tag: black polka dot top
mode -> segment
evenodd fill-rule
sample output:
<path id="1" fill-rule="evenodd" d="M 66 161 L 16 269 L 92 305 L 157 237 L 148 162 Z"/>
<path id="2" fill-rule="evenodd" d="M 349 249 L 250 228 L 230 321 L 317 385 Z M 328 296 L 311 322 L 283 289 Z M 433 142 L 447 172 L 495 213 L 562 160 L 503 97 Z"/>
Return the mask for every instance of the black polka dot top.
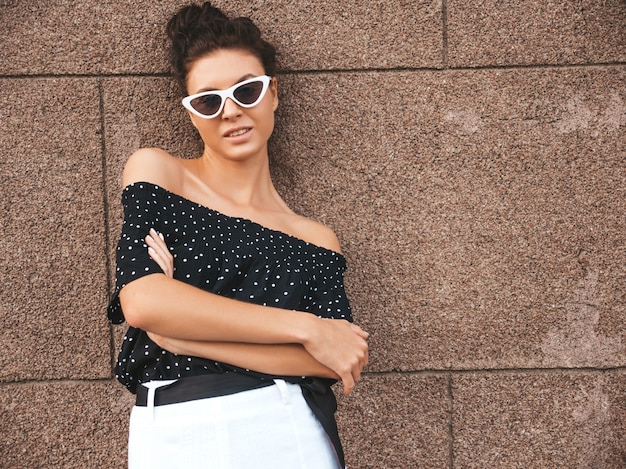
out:
<path id="1" fill-rule="evenodd" d="M 108 308 L 108 317 L 115 324 L 123 323 L 124 317 L 119 300 L 119 291 L 129 283 L 148 274 L 162 273 L 160 267 L 149 257 L 144 239 L 151 227 L 163 234 L 168 247 L 173 254 L 176 279 L 210 292 L 227 297 L 258 304 L 311 313 L 327 318 L 352 320 L 351 310 L 344 290 L 343 275 L 346 268 L 345 258 L 340 254 L 278 231 L 272 230 L 250 220 L 228 216 L 177 195 L 151 183 L 142 182 L 129 185 L 123 191 L 124 222 L 116 253 L 116 286 Z M 177 355 L 163 350 L 150 340 L 144 331 L 130 326 L 125 336 L 115 369 L 117 378 L 134 393 L 137 384 L 152 380 L 173 379 L 207 373 L 250 372 L 227 364 L 197 357 Z"/>

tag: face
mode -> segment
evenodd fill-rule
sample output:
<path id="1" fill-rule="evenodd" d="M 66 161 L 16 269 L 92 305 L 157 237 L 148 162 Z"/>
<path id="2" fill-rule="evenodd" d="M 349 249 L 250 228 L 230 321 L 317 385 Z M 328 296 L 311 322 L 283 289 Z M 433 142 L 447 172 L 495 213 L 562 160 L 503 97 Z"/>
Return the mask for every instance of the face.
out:
<path id="1" fill-rule="evenodd" d="M 278 105 L 276 78 L 273 78 L 263 99 L 255 106 L 251 108 L 241 107 L 230 98 L 226 99 L 222 110 L 215 118 L 203 119 L 189 112 L 193 124 L 198 130 L 205 145 L 205 155 L 222 157 L 239 160 L 256 157 L 267 158 L 267 142 L 273 130 L 274 124 L 274 112 Z M 211 90 L 223 90 L 245 80 L 265 74 L 261 61 L 251 53 L 241 50 L 219 49 L 197 60 L 191 65 L 187 77 L 187 91 L 189 95 Z"/>

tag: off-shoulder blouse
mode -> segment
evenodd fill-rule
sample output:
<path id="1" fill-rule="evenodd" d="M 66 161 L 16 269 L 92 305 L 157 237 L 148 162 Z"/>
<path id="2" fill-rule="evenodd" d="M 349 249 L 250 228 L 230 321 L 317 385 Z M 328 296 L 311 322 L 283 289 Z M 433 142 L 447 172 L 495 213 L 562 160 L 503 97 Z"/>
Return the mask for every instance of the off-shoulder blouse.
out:
<path id="1" fill-rule="evenodd" d="M 123 323 L 124 317 L 119 300 L 119 291 L 127 284 L 146 275 L 162 272 L 159 266 L 149 257 L 144 239 L 151 227 L 164 235 L 165 241 L 173 255 L 175 268 L 174 278 L 207 291 L 243 301 L 293 310 L 294 314 L 311 313 L 324 318 L 352 320 L 351 309 L 344 289 L 343 276 L 346 266 L 345 258 L 340 254 L 246 219 L 228 216 L 150 183 L 142 182 L 129 185 L 123 191 L 124 220 L 116 254 L 116 285 L 108 309 L 108 317 L 114 323 Z M 154 380 L 174 379 L 208 373 L 251 372 L 223 363 L 197 357 L 174 354 L 160 348 L 142 330 L 130 327 L 124 338 L 115 369 L 117 379 L 134 393 L 138 383 Z M 258 373 L 261 378 L 273 378 Z"/>

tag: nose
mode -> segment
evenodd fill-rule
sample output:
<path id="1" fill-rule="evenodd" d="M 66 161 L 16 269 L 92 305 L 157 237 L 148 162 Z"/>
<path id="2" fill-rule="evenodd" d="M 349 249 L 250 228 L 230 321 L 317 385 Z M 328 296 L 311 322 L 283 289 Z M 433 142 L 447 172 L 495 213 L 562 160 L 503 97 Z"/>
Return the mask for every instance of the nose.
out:
<path id="1" fill-rule="evenodd" d="M 241 113 L 241 108 L 230 98 L 226 98 L 222 112 L 222 118 L 227 119 L 231 119 L 240 115 Z"/>

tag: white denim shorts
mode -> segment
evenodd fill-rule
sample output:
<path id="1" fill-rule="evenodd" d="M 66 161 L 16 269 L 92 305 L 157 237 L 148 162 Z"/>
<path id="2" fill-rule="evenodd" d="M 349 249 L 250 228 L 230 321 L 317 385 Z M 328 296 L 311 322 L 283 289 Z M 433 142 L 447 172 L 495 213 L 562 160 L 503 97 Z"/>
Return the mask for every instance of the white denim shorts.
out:
<path id="1" fill-rule="evenodd" d="M 280 468 L 307 469 L 340 469 L 339 463 L 333 447 L 323 428 L 303 398 L 300 386 L 276 379 L 275 385 L 228 395 L 154 407 L 149 400 L 147 406 L 133 407 L 130 422 L 129 445 L 129 469 L 195 469 L 199 468 L 232 469 L 276 469 Z M 147 387 L 154 388 L 173 381 L 147 383 Z"/>

